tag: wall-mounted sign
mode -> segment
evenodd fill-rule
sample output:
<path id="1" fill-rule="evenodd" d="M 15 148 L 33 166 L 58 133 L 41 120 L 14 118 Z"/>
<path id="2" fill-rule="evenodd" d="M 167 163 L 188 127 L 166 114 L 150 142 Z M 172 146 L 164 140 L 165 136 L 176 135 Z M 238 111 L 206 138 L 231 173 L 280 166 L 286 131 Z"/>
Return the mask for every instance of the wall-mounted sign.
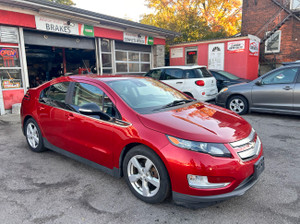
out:
<path id="1" fill-rule="evenodd" d="M 228 53 L 235 53 L 244 51 L 245 47 L 245 40 L 241 41 L 235 41 L 229 42 L 227 43 L 227 47 Z"/>
<path id="2" fill-rule="evenodd" d="M 3 89 L 8 89 L 17 88 L 21 88 L 21 80 L 17 79 L 3 79 L 2 82 Z"/>
<path id="3" fill-rule="evenodd" d="M 140 44 L 149 45 L 153 45 L 154 43 L 154 41 L 153 37 L 146 36 L 138 34 L 129 33 L 127 32 L 123 32 L 123 40 L 124 42 Z"/>
<path id="4" fill-rule="evenodd" d="M 249 47 L 249 55 L 254 56 L 258 56 L 259 54 L 259 42 L 255 40 L 251 40 L 250 38 Z"/>
<path id="5" fill-rule="evenodd" d="M 74 23 L 69 21 L 65 21 L 52 18 L 39 16 L 35 16 L 36 28 L 39 30 L 44 30 L 44 31 L 60 33 L 66 34 L 77 35 L 88 36 L 93 37 L 94 35 L 94 28 L 95 27 L 82 24 Z"/>
<path id="6" fill-rule="evenodd" d="M 173 58 L 182 58 L 183 56 L 183 48 L 172 48 L 171 50 L 170 57 Z"/>
<path id="7" fill-rule="evenodd" d="M 18 33 L 18 29 L 16 27 L 12 27 L 0 26 L 0 42 L 7 43 L 17 43 L 19 42 Z"/>

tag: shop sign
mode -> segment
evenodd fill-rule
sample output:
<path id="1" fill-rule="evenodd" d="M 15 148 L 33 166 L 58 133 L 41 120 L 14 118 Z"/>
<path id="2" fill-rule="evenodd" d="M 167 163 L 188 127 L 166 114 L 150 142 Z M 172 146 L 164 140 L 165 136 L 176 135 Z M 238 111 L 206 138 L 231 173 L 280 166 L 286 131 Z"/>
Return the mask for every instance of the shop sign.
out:
<path id="1" fill-rule="evenodd" d="M 83 24 L 74 23 L 69 21 L 65 21 L 52 18 L 39 16 L 35 16 L 36 27 L 39 31 L 40 30 L 51 32 L 61 33 L 65 34 L 78 35 L 94 37 L 94 27 Z"/>
<path id="2" fill-rule="evenodd" d="M 245 40 L 241 41 L 237 41 L 229 42 L 227 43 L 227 47 L 228 53 L 236 53 L 244 51 L 245 47 Z"/>
<path id="3" fill-rule="evenodd" d="M 182 58 L 183 56 L 183 48 L 172 48 L 171 51 L 171 58 Z"/>
<path id="4" fill-rule="evenodd" d="M 152 45 L 154 44 L 154 40 L 153 37 L 150 37 L 138 34 L 134 34 L 125 32 L 123 34 L 123 40 L 124 42 L 140 44 L 148 45 Z"/>
<path id="5" fill-rule="evenodd" d="M 258 56 L 259 54 L 259 42 L 255 40 L 250 40 L 249 45 L 249 55 L 252 56 Z"/>
<path id="6" fill-rule="evenodd" d="M 0 26 L 0 42 L 7 43 L 17 43 L 19 42 L 18 33 L 18 29 L 16 27 L 12 27 Z"/>
<path id="7" fill-rule="evenodd" d="M 19 79 L 3 79 L 2 82 L 3 89 L 21 88 L 21 80 Z"/>
<path id="8" fill-rule="evenodd" d="M 18 49 L 10 48 L 5 48 L 7 47 L 0 49 L 0 56 L 3 60 L 3 67 L 15 67 L 15 63 L 14 59 L 16 58 L 17 60 L 18 56 Z"/>

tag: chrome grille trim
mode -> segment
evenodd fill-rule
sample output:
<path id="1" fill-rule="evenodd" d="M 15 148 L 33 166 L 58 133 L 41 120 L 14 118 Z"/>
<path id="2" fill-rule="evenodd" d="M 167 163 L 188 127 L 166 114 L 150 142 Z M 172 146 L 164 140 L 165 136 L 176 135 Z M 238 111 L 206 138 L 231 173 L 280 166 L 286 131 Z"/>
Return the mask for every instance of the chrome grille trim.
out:
<path id="1" fill-rule="evenodd" d="M 253 140 L 253 139 L 255 135 L 255 131 L 252 127 L 252 130 L 249 136 L 241 140 L 234 142 L 230 143 L 231 146 L 235 148 L 246 144 Z"/>
<path id="2" fill-rule="evenodd" d="M 255 156 L 256 158 L 259 155 L 261 147 L 261 142 L 258 136 L 255 144 L 254 147 L 252 147 L 246 150 L 239 152 L 238 151 L 238 155 L 239 155 L 241 159 L 246 160 L 251 158 Z"/>

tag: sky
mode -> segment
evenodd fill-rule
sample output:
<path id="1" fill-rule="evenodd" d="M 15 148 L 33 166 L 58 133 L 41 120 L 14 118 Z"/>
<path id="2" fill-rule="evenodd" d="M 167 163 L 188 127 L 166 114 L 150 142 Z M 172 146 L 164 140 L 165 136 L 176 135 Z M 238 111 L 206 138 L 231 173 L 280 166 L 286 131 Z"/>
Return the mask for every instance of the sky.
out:
<path id="1" fill-rule="evenodd" d="M 145 13 L 150 13 L 150 11 L 145 5 L 145 1 L 143 0 L 73 0 L 73 1 L 76 5 L 76 7 L 103 14 L 130 20 L 137 22 L 141 19 L 141 15 Z"/>

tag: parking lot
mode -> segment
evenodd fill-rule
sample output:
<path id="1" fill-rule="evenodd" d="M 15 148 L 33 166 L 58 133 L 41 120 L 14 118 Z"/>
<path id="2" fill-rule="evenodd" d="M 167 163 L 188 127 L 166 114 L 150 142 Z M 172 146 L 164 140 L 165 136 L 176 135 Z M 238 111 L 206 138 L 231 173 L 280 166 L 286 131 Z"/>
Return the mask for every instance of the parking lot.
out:
<path id="1" fill-rule="evenodd" d="M 43 153 L 33 153 L 29 149 L 20 128 L 20 123 L 18 115 L 10 115 L 0 116 L 0 224 L 26 223 L 244 223 L 300 223 L 300 158 L 299 154 L 300 136 L 300 125 L 299 116 L 274 115 L 254 113 L 243 117 L 250 122 L 260 136 L 264 147 L 266 168 L 259 182 L 244 195 L 206 208 L 190 209 L 175 205 L 170 201 L 157 205 L 146 204 L 134 197 L 127 187 L 123 179 L 116 179 L 102 172 L 51 151 Z"/>

